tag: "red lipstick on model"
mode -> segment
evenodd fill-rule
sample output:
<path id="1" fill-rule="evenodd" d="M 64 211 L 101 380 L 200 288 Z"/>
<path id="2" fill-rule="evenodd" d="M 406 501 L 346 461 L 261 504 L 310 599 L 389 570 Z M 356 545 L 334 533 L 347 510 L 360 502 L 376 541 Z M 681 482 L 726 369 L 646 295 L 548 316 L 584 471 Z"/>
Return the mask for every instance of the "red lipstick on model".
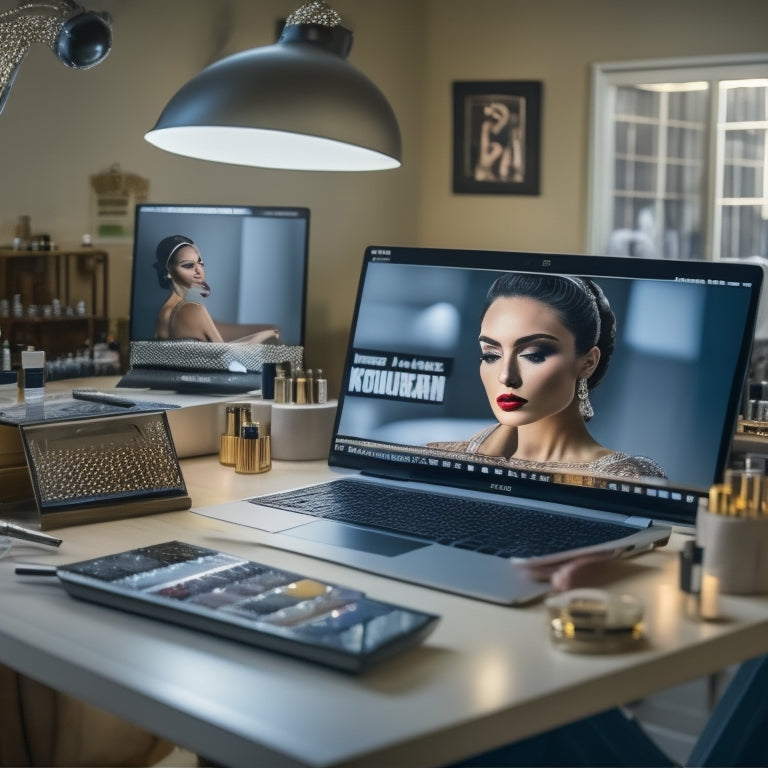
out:
<path id="1" fill-rule="evenodd" d="M 505 411 L 514 411 L 520 408 L 528 402 L 527 400 L 512 394 L 502 394 L 497 397 L 496 402 L 501 409 Z"/>

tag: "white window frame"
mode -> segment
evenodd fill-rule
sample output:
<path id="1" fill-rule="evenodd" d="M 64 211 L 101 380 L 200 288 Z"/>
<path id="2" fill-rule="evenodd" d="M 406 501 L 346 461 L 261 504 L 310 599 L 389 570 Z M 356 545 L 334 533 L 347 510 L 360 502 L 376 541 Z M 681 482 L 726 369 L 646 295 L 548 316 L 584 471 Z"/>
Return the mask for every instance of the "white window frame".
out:
<path id="1" fill-rule="evenodd" d="M 588 175 L 587 234 L 587 253 L 604 254 L 611 228 L 611 213 L 613 209 L 614 139 L 613 120 L 615 87 L 623 85 L 632 85 L 654 82 L 679 82 L 731 80 L 768 77 L 768 52 L 740 55 L 596 63 L 592 65 L 591 81 L 592 93 L 590 125 Z M 712 88 L 710 123 L 712 130 L 708 150 L 708 173 L 705 208 L 702 212 L 702 252 L 708 259 L 719 255 L 719 218 L 713 215 L 715 208 L 715 194 L 721 180 L 718 170 L 717 160 L 721 133 L 718 129 L 718 91 Z"/>

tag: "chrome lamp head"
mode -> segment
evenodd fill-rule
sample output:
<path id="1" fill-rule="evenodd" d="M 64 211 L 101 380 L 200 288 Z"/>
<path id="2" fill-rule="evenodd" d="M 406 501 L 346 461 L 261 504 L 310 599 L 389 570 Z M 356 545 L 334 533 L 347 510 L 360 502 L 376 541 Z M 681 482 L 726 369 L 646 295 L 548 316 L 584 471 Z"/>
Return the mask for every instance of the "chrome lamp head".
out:
<path id="1" fill-rule="evenodd" d="M 277 43 L 228 56 L 203 70 L 173 96 L 152 130 L 144 137 L 151 143 L 170 152 L 206 160 L 257 167 L 300 170 L 361 171 L 397 168 L 401 161 L 401 138 L 398 123 L 390 104 L 374 83 L 346 60 L 352 45 L 352 33 L 341 25 L 341 18 L 323 2 L 312 0 L 290 15 Z"/>

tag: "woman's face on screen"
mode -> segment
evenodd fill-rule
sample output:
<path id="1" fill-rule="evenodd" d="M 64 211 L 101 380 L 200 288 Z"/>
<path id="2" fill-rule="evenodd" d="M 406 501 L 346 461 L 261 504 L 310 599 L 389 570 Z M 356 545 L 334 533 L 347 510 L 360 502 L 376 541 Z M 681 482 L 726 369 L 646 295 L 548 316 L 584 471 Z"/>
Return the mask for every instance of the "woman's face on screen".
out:
<path id="1" fill-rule="evenodd" d="M 576 356 L 574 334 L 563 325 L 556 312 L 546 304 L 534 299 L 521 297 L 500 297 L 493 301 L 482 320 L 479 340 L 481 353 L 480 374 L 492 409 L 499 422 L 506 425 L 517 426 L 533 423 L 558 413 L 568 407 L 574 399 L 578 377 L 590 375 L 600 356 L 596 348 L 584 355 Z"/>
<path id="2" fill-rule="evenodd" d="M 200 255 L 194 247 L 190 246 L 181 246 L 173 255 L 171 264 L 169 270 L 173 283 L 182 287 L 188 289 L 195 285 L 200 286 L 206 285 L 204 264 Z"/>

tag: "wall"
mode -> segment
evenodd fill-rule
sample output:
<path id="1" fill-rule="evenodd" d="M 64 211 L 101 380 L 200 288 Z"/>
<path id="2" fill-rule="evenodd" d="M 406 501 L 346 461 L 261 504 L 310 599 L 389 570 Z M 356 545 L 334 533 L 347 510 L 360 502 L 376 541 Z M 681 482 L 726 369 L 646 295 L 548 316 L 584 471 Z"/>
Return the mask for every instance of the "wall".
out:
<path id="1" fill-rule="evenodd" d="M 767 50 L 768 4 L 762 0 L 583 0 L 536 0 L 479 0 L 470 4 L 459 0 L 430 0 L 427 46 L 422 206 L 419 221 L 419 240 L 424 245 L 475 247 L 514 250 L 583 252 L 586 242 L 588 150 L 591 64 L 599 62 L 749 53 Z M 452 125 L 451 108 L 451 82 L 465 80 L 543 80 L 542 184 L 540 197 L 451 194 Z"/>
<path id="2" fill-rule="evenodd" d="M 43 46 L 35 46 L 24 62 L 0 122 L 2 169 L 0 188 L 0 241 L 9 242 L 17 214 L 31 214 L 34 231 L 47 231 L 62 244 L 74 244 L 89 227 L 89 177 L 119 162 L 124 170 L 150 177 L 151 201 L 307 205 L 312 211 L 306 358 L 309 365 L 327 369 L 332 391 L 337 387 L 363 248 L 370 243 L 411 244 L 582 252 L 585 244 L 590 67 L 593 62 L 765 51 L 768 8 L 766 0 L 536 0 L 330 0 L 356 35 L 350 60 L 373 79 L 388 96 L 400 120 L 405 145 L 402 169 L 374 174 L 321 174 L 260 170 L 207 163 L 166 154 L 142 139 L 173 92 L 203 67 L 223 55 L 270 42 L 275 21 L 300 4 L 295 0 L 92 0 L 86 7 L 107 10 L 114 16 L 115 47 L 106 62 L 87 72 L 68 71 Z M 541 196 L 454 195 L 451 191 L 452 126 L 450 85 L 454 80 L 543 80 L 544 86 Z M 131 247 L 110 247 L 114 277 L 111 301 L 114 316 L 127 313 Z M 7 0 L 1 10 L 17 5 Z"/>

